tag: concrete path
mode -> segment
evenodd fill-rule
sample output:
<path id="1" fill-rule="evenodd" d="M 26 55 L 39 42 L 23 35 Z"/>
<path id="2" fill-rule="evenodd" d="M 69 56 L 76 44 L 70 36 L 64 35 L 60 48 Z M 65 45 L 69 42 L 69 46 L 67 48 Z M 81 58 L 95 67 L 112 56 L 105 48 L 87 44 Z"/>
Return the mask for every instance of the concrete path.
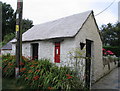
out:
<path id="1" fill-rule="evenodd" d="M 118 68 L 116 68 L 113 70 L 107 75 L 101 79 L 92 86 L 92 89 L 102 89 L 100 90 L 104 89 L 105 90 L 106 89 L 108 91 L 107 89 L 109 89 L 109 91 L 120 91 L 120 67 Z"/>

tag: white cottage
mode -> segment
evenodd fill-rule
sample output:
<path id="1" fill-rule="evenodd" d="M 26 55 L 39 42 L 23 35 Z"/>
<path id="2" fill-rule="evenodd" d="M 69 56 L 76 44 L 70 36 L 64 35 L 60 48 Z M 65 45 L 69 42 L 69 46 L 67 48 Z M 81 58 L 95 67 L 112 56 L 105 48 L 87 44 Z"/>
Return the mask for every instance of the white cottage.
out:
<path id="1" fill-rule="evenodd" d="M 12 44 L 13 43 L 9 42 L 1 48 L 0 49 L 2 55 L 11 54 L 12 54 Z"/>
<path id="2" fill-rule="evenodd" d="M 84 60 L 83 64 L 85 65 L 84 71 L 87 75 L 86 76 L 86 82 L 93 82 L 100 78 L 102 75 L 103 66 L 102 59 L 102 44 L 101 39 L 99 34 L 99 30 L 96 23 L 94 16 L 93 11 L 88 11 L 86 12 L 85 12 L 73 15 L 56 20 L 49 22 L 33 26 L 32 28 L 25 32 L 22 36 L 22 54 L 27 57 L 30 56 L 37 58 L 37 59 L 46 58 L 50 59 L 53 63 L 55 63 L 59 65 L 63 65 L 69 62 L 67 61 L 71 59 L 68 56 L 68 52 L 69 52 L 76 48 L 80 48 L 84 47 L 85 50 L 86 48 L 86 55 L 87 57 L 91 57 L 91 59 L 88 59 Z M 12 44 L 13 53 L 15 53 L 15 44 L 16 40 L 14 40 L 13 39 Z"/>

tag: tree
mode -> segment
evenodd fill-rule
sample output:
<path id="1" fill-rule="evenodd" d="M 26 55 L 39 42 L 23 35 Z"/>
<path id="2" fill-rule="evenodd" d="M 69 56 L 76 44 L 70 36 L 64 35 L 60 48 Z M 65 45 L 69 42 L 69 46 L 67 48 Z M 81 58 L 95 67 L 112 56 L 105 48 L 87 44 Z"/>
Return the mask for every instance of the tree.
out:
<path id="1" fill-rule="evenodd" d="M 14 12 L 14 11 L 10 4 L 8 4 L 0 2 L 2 6 L 2 39 L 3 43 L 2 44 L 4 45 L 8 42 L 15 37 L 15 32 L 16 18 L 16 12 Z M 28 19 L 22 19 L 22 33 L 26 31 L 32 27 L 33 25 L 33 21 Z"/>
<path id="2" fill-rule="evenodd" d="M 33 27 L 33 21 L 28 19 L 23 19 L 22 22 L 22 33 L 23 33 L 32 27 Z"/>
<path id="3" fill-rule="evenodd" d="M 4 40 L 4 36 L 7 34 L 12 33 L 10 32 L 14 32 L 15 28 L 15 16 L 14 11 L 10 4 L 2 3 L 2 40 Z"/>
<path id="4" fill-rule="evenodd" d="M 106 25 L 102 25 L 101 32 L 101 36 L 103 44 L 103 46 L 104 48 L 113 52 L 114 52 L 115 55 L 119 57 L 120 57 L 120 22 L 116 22 L 118 23 L 112 25 L 111 23 L 110 25 L 110 23 Z"/>
<path id="5" fill-rule="evenodd" d="M 116 36 L 117 42 L 116 40 L 117 46 L 120 46 L 120 22 L 118 23 L 117 23 L 115 28 Z"/>
<path id="6" fill-rule="evenodd" d="M 106 25 L 102 25 L 101 31 L 101 35 L 104 47 L 105 46 L 107 45 L 112 46 L 120 46 L 120 23 L 119 22 L 113 25 L 110 23 Z"/>

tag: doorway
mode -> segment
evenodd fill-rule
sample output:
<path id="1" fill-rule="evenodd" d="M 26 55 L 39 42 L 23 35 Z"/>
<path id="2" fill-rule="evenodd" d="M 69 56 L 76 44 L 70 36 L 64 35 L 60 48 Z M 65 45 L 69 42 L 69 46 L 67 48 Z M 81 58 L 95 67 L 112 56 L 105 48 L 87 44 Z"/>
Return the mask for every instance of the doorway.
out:
<path id="1" fill-rule="evenodd" d="M 38 43 L 33 43 L 32 46 L 32 58 L 33 60 L 38 59 Z"/>
<path id="2" fill-rule="evenodd" d="M 86 88 L 90 89 L 88 88 L 90 88 L 91 80 L 91 50 L 92 52 L 91 48 L 92 50 L 91 46 L 92 48 L 92 43 L 93 41 L 86 39 L 86 55 L 85 68 L 85 77 L 86 75 L 85 84 Z"/>

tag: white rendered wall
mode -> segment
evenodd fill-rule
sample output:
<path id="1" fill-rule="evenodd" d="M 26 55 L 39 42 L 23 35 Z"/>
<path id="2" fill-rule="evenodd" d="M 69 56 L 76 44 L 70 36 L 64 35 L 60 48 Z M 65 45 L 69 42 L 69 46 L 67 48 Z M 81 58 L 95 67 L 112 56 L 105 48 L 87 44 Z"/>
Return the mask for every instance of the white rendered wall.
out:
<path id="1" fill-rule="evenodd" d="M 1 54 L 4 55 L 13 53 L 12 52 L 12 50 L 1 50 Z"/>

